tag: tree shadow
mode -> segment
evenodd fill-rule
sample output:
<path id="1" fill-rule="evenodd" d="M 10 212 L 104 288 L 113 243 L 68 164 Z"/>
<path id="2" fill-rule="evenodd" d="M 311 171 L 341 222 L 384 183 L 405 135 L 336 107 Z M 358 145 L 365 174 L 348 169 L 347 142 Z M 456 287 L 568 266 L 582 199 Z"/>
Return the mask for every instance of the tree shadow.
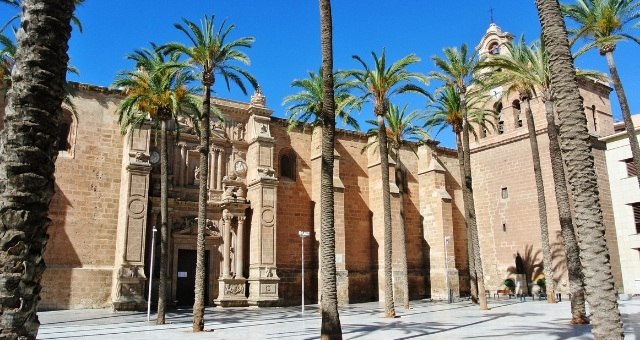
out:
<path id="1" fill-rule="evenodd" d="M 533 249 L 533 245 L 525 245 L 525 248 L 523 252 L 519 252 L 522 258 L 523 262 L 523 267 L 525 274 L 526 282 L 530 283 L 542 274 L 544 266 L 541 253 L 543 252 L 539 249 L 534 253 Z M 517 274 L 515 265 L 507 268 L 507 272 L 515 276 Z"/>

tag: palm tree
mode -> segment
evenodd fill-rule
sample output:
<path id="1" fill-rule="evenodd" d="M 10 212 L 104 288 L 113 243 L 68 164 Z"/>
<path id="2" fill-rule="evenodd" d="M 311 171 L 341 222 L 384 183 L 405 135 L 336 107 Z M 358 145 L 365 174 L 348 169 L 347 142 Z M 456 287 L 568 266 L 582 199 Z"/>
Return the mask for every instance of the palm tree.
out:
<path id="1" fill-rule="evenodd" d="M 282 105 L 288 105 L 287 109 L 288 115 L 287 120 L 288 131 L 301 124 L 305 127 L 309 125 L 314 126 L 322 126 L 323 122 L 322 109 L 323 109 L 322 68 L 320 68 L 318 73 L 308 72 L 308 78 L 302 79 L 297 79 L 291 82 L 291 86 L 302 90 L 298 93 L 290 95 L 284 98 Z M 349 126 L 360 131 L 359 123 L 351 114 L 354 109 L 359 108 L 361 103 L 349 92 L 353 87 L 353 83 L 346 80 L 341 72 L 334 72 L 334 89 L 335 117 L 341 120 L 342 124 Z"/>
<path id="2" fill-rule="evenodd" d="M 426 77 L 420 73 L 407 71 L 407 67 L 420 61 L 418 57 L 412 54 L 406 56 L 387 67 L 384 49 L 380 57 L 372 52 L 374 64 L 372 69 L 358 56 L 352 57 L 361 64 L 364 70 L 357 70 L 345 71 L 346 75 L 354 77 L 357 88 L 362 94 L 362 99 L 371 101 L 374 106 L 374 114 L 376 115 L 379 134 L 379 153 L 381 161 L 384 231 L 384 264 L 385 282 L 384 287 L 385 317 L 390 318 L 395 317 L 392 278 L 392 232 L 389 179 L 388 146 L 384 118 L 387 114 L 390 103 L 388 98 L 392 95 L 405 92 L 412 92 L 427 95 L 426 91 L 411 82 L 415 80 L 426 84 Z"/>
<path id="3" fill-rule="evenodd" d="M 0 89 L 8 89 L 8 85 L 10 84 L 11 71 L 15 62 L 15 56 L 17 49 L 16 44 L 7 36 L 1 33 L 0 34 Z"/>
<path id="4" fill-rule="evenodd" d="M 45 1 L 25 0 L 23 4 L 23 22 L 29 22 L 20 27 L 17 42 L 17 50 L 11 88 L 8 92 L 8 102 L 5 113 L 5 125 L 0 138 L 0 217 L 3 231 L 0 240 L 3 245 L 0 249 L 0 297 L 0 338 L 11 339 L 35 339 L 40 325 L 37 314 L 41 288 L 40 282 L 45 268 L 43 257 L 47 234 L 49 204 L 54 192 L 54 164 L 57 156 L 58 122 L 60 116 L 68 58 L 67 51 L 71 30 L 70 21 L 74 8 L 74 1 Z M 44 15 L 49 20 L 37 20 Z"/>
<path id="5" fill-rule="evenodd" d="M 322 295 L 321 308 L 322 317 L 321 328 L 321 339 L 342 339 L 342 332 L 337 305 L 337 286 L 335 256 L 335 227 L 334 204 L 334 188 L 333 184 L 335 129 L 335 115 L 336 111 L 334 93 L 335 86 L 333 64 L 333 33 L 331 4 L 330 0 L 319 0 L 321 43 L 322 77 L 322 108 L 321 112 L 323 125 L 321 161 L 321 243 L 320 247 Z"/>
<path id="6" fill-rule="evenodd" d="M 564 15 L 577 23 L 578 28 L 568 31 L 574 35 L 574 39 L 583 38 L 589 42 L 577 54 L 581 54 L 590 49 L 598 48 L 600 54 L 606 58 L 612 81 L 618 98 L 630 145 L 634 164 L 636 169 L 640 169 L 640 147 L 637 140 L 629 106 L 622 83 L 618 74 L 613 55 L 618 42 L 630 40 L 640 44 L 640 38 L 631 34 L 631 29 L 640 27 L 640 1 L 634 0 L 577 0 L 575 4 L 564 4 L 560 6 Z"/>
<path id="7" fill-rule="evenodd" d="M 404 194 L 406 193 L 404 169 L 400 154 L 400 150 L 405 141 L 419 142 L 431 139 L 423 127 L 415 124 L 416 122 L 425 118 L 425 114 L 423 111 L 415 110 L 408 113 L 406 104 L 402 109 L 395 105 L 391 104 L 388 112 L 385 118 L 388 126 L 386 130 L 387 140 L 396 157 L 397 167 L 397 173 L 396 180 L 400 193 L 400 221 L 398 230 L 401 262 L 401 272 L 399 280 L 403 291 L 402 301 L 405 310 L 409 310 L 409 293 L 407 259 L 404 202 Z M 378 129 L 370 129 L 367 134 L 376 137 L 375 143 L 377 143 Z M 368 120 L 368 124 L 377 125 L 377 121 Z M 365 145 L 365 149 L 372 145 L 370 144 Z"/>
<path id="8" fill-rule="evenodd" d="M 445 59 L 434 55 L 433 60 L 439 71 L 430 74 L 434 79 L 438 79 L 442 81 L 446 84 L 450 84 L 454 86 L 460 97 L 460 103 L 466 103 L 466 97 L 467 91 L 472 84 L 474 75 L 479 69 L 477 52 L 468 53 L 467 44 L 463 44 L 460 48 L 444 48 Z M 484 281 L 475 210 L 473 194 L 471 171 L 469 141 L 469 122 L 466 105 L 461 105 L 462 127 L 462 142 L 464 161 L 464 183 L 463 190 L 467 191 L 467 201 L 464 203 L 469 206 L 467 210 L 466 221 L 470 230 L 474 253 L 474 261 L 478 290 L 479 305 L 481 310 L 487 310 L 487 304 L 484 286 Z"/>
<path id="9" fill-rule="evenodd" d="M 460 96 L 455 87 L 451 85 L 446 85 L 436 90 L 436 98 L 429 106 L 429 112 L 426 120 L 424 126 L 429 128 L 430 131 L 437 128 L 436 135 L 440 133 L 445 127 L 450 127 L 456 137 L 456 146 L 458 160 L 461 174 L 464 174 L 464 153 L 462 139 L 463 123 Z M 481 95 L 481 92 L 473 91 L 470 96 L 465 96 L 465 109 L 468 115 L 474 123 L 470 128 L 474 125 L 484 129 L 493 124 L 491 120 L 493 113 L 484 109 L 487 98 Z M 470 282 L 470 294 L 473 302 L 477 304 L 478 298 L 478 292 L 477 281 L 475 271 L 475 255 L 471 232 L 465 219 L 468 240 L 467 249 L 469 261 L 468 267 Z M 467 203 L 468 197 L 467 192 L 463 189 L 464 213 L 467 217 L 469 204 Z M 475 135 L 476 133 L 473 129 L 471 132 Z"/>
<path id="10" fill-rule="evenodd" d="M 502 86 L 506 96 L 516 92 L 523 105 L 526 118 L 532 157 L 537 196 L 543 258 L 543 268 L 546 281 L 546 294 L 548 303 L 555 303 L 555 285 L 549 236 L 545 193 L 536 131 L 530 103 L 531 99 L 537 96 L 537 86 L 542 82 L 539 78 L 544 77 L 544 73 L 540 73 L 536 67 L 536 55 L 534 50 L 527 45 L 523 35 L 516 44 L 507 41 L 504 45 L 506 49 L 506 54 L 491 55 L 486 61 L 485 65 L 488 69 L 486 73 L 489 87 Z"/>
<path id="11" fill-rule="evenodd" d="M 235 27 L 234 25 L 227 26 L 224 21 L 216 31 L 214 23 L 214 17 L 205 16 L 200 26 L 183 18 L 184 26 L 176 23 L 175 27 L 186 35 L 192 45 L 188 46 L 178 43 L 171 43 L 164 46 L 165 50 L 169 52 L 178 52 L 187 56 L 188 62 L 198 68 L 201 76 L 201 82 L 204 88 L 203 114 L 199 118 L 199 127 L 200 145 L 198 149 L 200 156 L 200 171 L 198 215 L 197 251 L 194 310 L 192 330 L 197 333 L 204 329 L 204 324 L 205 248 L 204 234 L 206 229 L 207 203 L 208 191 L 207 187 L 209 170 L 208 163 L 210 135 L 211 91 L 215 82 L 215 74 L 221 75 L 230 91 L 230 81 L 238 86 L 245 95 L 247 92 L 242 79 L 248 80 L 255 89 L 258 85 L 253 76 L 236 64 L 249 65 L 250 59 L 240 48 L 250 48 L 255 38 L 245 37 L 228 42 L 228 36 Z"/>
<path id="12" fill-rule="evenodd" d="M 559 138 L 562 155 L 566 168 L 573 197 L 574 220 L 577 229 L 588 303 L 591 307 L 593 318 L 593 326 L 592 331 L 596 339 L 623 338 L 624 336 L 609 259 L 609 252 L 604 238 L 605 231 L 598 191 L 597 181 L 587 125 L 580 96 L 566 29 L 558 1 L 554 0 L 535 0 L 542 29 L 543 43 L 548 54 L 551 79 L 551 87 L 555 94 L 559 125 Z"/>
<path id="13" fill-rule="evenodd" d="M 121 72 L 114 81 L 113 85 L 124 89 L 125 97 L 119 106 L 118 110 L 121 132 L 124 134 L 148 122 L 149 117 L 153 123 L 160 123 L 160 137 L 161 209 L 161 225 L 160 230 L 161 244 L 158 313 L 156 324 L 160 325 L 165 323 L 166 294 L 168 257 L 168 240 L 169 236 L 168 217 L 168 164 L 167 131 L 168 120 L 175 119 L 180 115 L 193 115 L 198 113 L 198 99 L 187 86 L 192 79 L 191 74 L 185 71 L 185 65 L 178 62 L 178 56 L 174 53 L 167 61 L 161 51 L 154 45 L 152 50 L 145 49 L 139 50 L 126 57 L 136 63 L 136 70 Z"/>

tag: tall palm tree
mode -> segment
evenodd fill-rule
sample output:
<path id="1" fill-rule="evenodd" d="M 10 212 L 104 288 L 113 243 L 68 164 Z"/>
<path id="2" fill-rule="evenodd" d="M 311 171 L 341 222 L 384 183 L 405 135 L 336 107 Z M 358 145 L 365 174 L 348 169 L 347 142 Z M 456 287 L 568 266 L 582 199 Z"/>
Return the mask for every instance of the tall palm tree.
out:
<path id="1" fill-rule="evenodd" d="M 163 47 L 167 52 L 178 52 L 187 56 L 188 62 L 198 68 L 201 76 L 201 82 L 204 88 L 203 114 L 199 118 L 199 127 L 200 145 L 198 149 L 200 156 L 200 172 L 198 214 L 197 251 L 194 310 L 192 330 L 197 333 L 204 329 L 205 248 L 204 236 L 206 225 L 208 191 L 207 187 L 209 171 L 208 162 L 210 138 L 211 92 L 215 82 L 215 74 L 221 75 L 230 91 L 230 81 L 238 86 L 243 93 L 247 93 L 243 78 L 250 82 L 253 87 L 257 88 L 257 82 L 252 75 L 237 64 L 250 65 L 250 58 L 239 49 L 250 48 L 254 41 L 253 37 L 244 37 L 236 40 L 228 41 L 229 35 L 235 27 L 224 22 L 216 29 L 214 23 L 214 17 L 205 16 L 200 26 L 183 18 L 184 26 L 176 23 L 175 27 L 186 35 L 192 46 L 188 46 L 178 43 L 169 43 Z"/>
<path id="2" fill-rule="evenodd" d="M 374 114 L 376 115 L 379 134 L 379 153 L 381 161 L 383 208 L 384 230 L 384 265 L 385 281 L 384 285 L 385 317 L 390 318 L 395 317 L 392 277 L 392 229 L 389 178 L 388 147 L 384 118 L 387 114 L 390 103 L 389 97 L 398 93 L 411 92 L 427 95 L 426 91 L 412 81 L 426 83 L 426 77 L 420 73 L 407 71 L 408 67 L 420 61 L 418 57 L 412 54 L 405 56 L 387 67 L 384 49 L 380 58 L 372 51 L 373 63 L 372 69 L 358 56 L 352 56 L 364 69 L 345 71 L 346 75 L 354 77 L 358 91 L 362 93 L 362 99 L 371 101 L 374 107 Z"/>
<path id="3" fill-rule="evenodd" d="M 387 125 L 386 131 L 388 144 L 393 151 L 396 157 L 397 167 L 399 176 L 396 176 L 396 182 L 400 192 L 400 221 L 398 230 L 401 262 L 401 271 L 399 281 L 402 287 L 403 293 L 402 299 L 404 310 L 409 310 L 409 292 L 406 241 L 404 201 L 404 194 L 406 193 L 405 180 L 406 179 L 400 154 L 400 150 L 405 141 L 417 142 L 429 140 L 430 137 L 423 127 L 415 123 L 425 118 L 425 112 L 418 110 L 407 112 L 407 105 L 401 108 L 392 104 L 389 107 L 389 111 L 385 117 Z M 378 130 L 375 128 L 368 131 L 368 135 L 377 137 L 374 143 L 377 143 Z M 377 121 L 368 120 L 368 124 L 377 125 Z M 365 149 L 369 147 L 372 143 L 365 145 Z"/>
<path id="4" fill-rule="evenodd" d="M 559 137 L 561 150 L 573 196 L 574 221 L 577 229 L 588 303 L 591 307 L 593 327 L 592 331 L 596 339 L 624 338 L 624 336 L 609 259 L 609 253 L 604 235 L 605 229 L 599 197 L 594 161 L 591 152 L 590 138 L 580 96 L 566 29 L 559 3 L 555 0 L 535 0 L 542 29 L 543 43 L 548 54 L 551 79 L 551 87 L 555 94 L 559 125 Z"/>
<path id="5" fill-rule="evenodd" d="M 322 68 L 320 68 L 318 73 L 308 72 L 308 78 L 292 80 L 291 86 L 300 89 L 300 92 L 288 96 L 283 99 L 283 105 L 288 105 L 287 109 L 288 115 L 287 119 L 289 131 L 300 124 L 316 126 L 323 126 L 323 117 L 322 113 L 323 105 L 323 85 Z M 334 72 L 334 89 L 335 117 L 339 119 L 343 124 L 358 130 L 360 129 L 359 123 L 351 114 L 353 109 L 361 107 L 357 97 L 353 96 L 350 91 L 352 90 L 354 84 L 344 78 L 343 74 L 339 72 Z"/>
<path id="6" fill-rule="evenodd" d="M 430 74 L 434 79 L 438 79 L 447 84 L 453 85 L 460 97 L 460 102 L 465 104 L 467 91 L 473 82 L 474 76 L 479 69 L 478 57 L 476 52 L 469 52 L 465 43 L 459 48 L 444 48 L 445 59 L 434 55 L 433 60 L 436 66 L 439 70 Z M 469 141 L 469 122 L 466 105 L 461 105 L 462 127 L 462 142 L 464 161 L 464 181 L 463 190 L 467 191 L 467 201 L 465 202 L 469 207 L 467 211 L 466 221 L 470 230 L 474 253 L 474 261 L 478 290 L 479 305 L 481 310 L 487 310 L 487 304 L 484 285 L 484 281 L 476 218 L 472 184 Z"/>
<path id="7" fill-rule="evenodd" d="M 335 231 L 333 169 L 334 165 L 335 121 L 334 75 L 333 64 L 333 33 L 331 4 L 330 0 L 319 0 L 321 43 L 322 77 L 322 104 L 323 128 L 321 160 L 321 243 L 320 247 L 321 257 L 321 274 L 322 292 L 321 311 L 322 315 L 321 330 L 321 339 L 342 339 L 342 332 L 337 305 L 337 290 L 335 256 Z"/>
<path id="8" fill-rule="evenodd" d="M 619 76 L 613 55 L 618 42 L 629 40 L 640 44 L 640 37 L 632 35 L 631 30 L 640 27 L 640 1 L 636 0 L 577 0 L 575 4 L 564 4 L 560 6 L 564 15 L 577 23 L 578 27 L 568 32 L 574 35 L 574 39 L 583 38 L 589 42 L 577 53 L 579 54 L 591 49 L 598 49 L 599 53 L 606 58 L 611 77 L 619 102 L 636 169 L 640 169 L 640 147 L 635 134 L 635 129 L 631 117 L 631 113 L 621 80 Z"/>
<path id="9" fill-rule="evenodd" d="M 463 124 L 460 95 L 453 85 L 446 85 L 436 90 L 436 99 L 429 105 L 427 118 L 424 125 L 431 131 L 435 129 L 437 134 L 449 126 L 456 137 L 456 144 L 457 156 L 461 175 L 464 174 L 464 153 L 462 139 Z M 468 115 L 474 123 L 470 128 L 477 126 L 481 129 L 485 129 L 494 124 L 492 120 L 493 113 L 484 109 L 487 98 L 482 96 L 481 92 L 475 91 L 469 96 L 465 96 L 465 109 Z M 467 229 L 467 238 L 468 236 L 467 249 L 469 262 L 468 266 L 470 283 L 470 292 L 471 298 L 474 303 L 478 303 L 478 293 L 477 280 L 475 272 L 475 257 L 474 246 L 472 239 L 471 231 L 465 218 L 465 225 Z M 468 215 L 468 193 L 463 189 L 464 215 Z M 471 132 L 475 135 L 477 131 L 473 130 Z"/>
<path id="10" fill-rule="evenodd" d="M 125 97 L 119 105 L 118 112 L 121 131 L 124 134 L 142 125 L 150 118 L 153 123 L 160 123 L 160 131 L 161 217 L 160 235 L 161 239 L 160 271 L 158 307 L 157 325 L 165 324 L 166 293 L 167 279 L 169 229 L 168 224 L 168 167 L 167 126 L 170 119 L 177 119 L 178 115 L 196 116 L 199 110 L 198 99 L 187 85 L 192 79 L 191 74 L 185 71 L 185 65 L 178 62 L 178 55 L 172 54 L 167 61 L 161 51 L 154 45 L 153 50 L 143 49 L 128 55 L 127 58 L 135 62 L 136 70 L 120 72 L 112 85 L 124 88 Z"/>
<path id="11" fill-rule="evenodd" d="M 533 98 L 537 97 L 537 87 L 541 82 L 540 77 L 544 77 L 544 73 L 540 73 L 536 68 L 536 55 L 534 50 L 527 45 L 523 36 L 515 43 L 510 41 L 505 43 L 506 53 L 490 56 L 486 61 L 485 66 L 489 69 L 484 74 L 488 76 L 487 80 L 489 87 L 502 86 L 504 90 L 504 95 L 517 94 L 523 106 L 527 123 L 532 158 L 538 205 L 538 209 L 543 257 L 543 268 L 546 281 L 546 294 L 548 303 L 555 303 L 555 285 L 549 236 L 546 201 L 536 130 L 530 103 Z"/>
<path id="12" fill-rule="evenodd" d="M 0 240 L 3 245 L 0 249 L 0 338 L 11 339 L 35 339 L 40 325 L 37 314 L 41 288 L 40 281 L 45 270 L 44 249 L 47 239 L 48 216 L 49 204 L 54 192 L 54 172 L 57 153 L 58 127 L 68 59 L 67 51 L 71 30 L 70 21 L 74 8 L 74 2 L 70 0 L 25 0 L 22 7 L 23 23 L 19 29 L 14 69 L 12 73 L 12 86 L 7 93 L 8 101 L 5 113 L 5 125 L 0 138 L 0 218 L 3 230 Z M 48 20 L 38 20 L 44 17 Z"/>
<path id="13" fill-rule="evenodd" d="M 288 105 L 288 131 L 301 124 L 322 127 L 322 148 L 331 141 L 325 139 L 326 135 L 325 130 L 327 129 L 335 131 L 335 117 L 340 118 L 343 123 L 359 130 L 359 125 L 356 119 L 351 116 L 352 109 L 359 108 L 359 103 L 356 97 L 352 96 L 349 90 L 352 84 L 339 73 L 334 73 L 333 81 L 334 91 L 334 115 L 326 116 L 324 109 L 324 95 L 323 68 L 321 67 L 317 73 L 309 72 L 309 78 L 294 80 L 290 86 L 302 89 L 298 93 L 285 97 L 282 105 Z M 337 327 L 335 323 L 339 323 L 339 315 L 336 322 L 334 315 L 329 315 L 322 321 L 329 323 L 326 330 L 327 334 L 339 334 L 333 331 Z M 328 186 L 333 187 L 333 181 L 326 183 L 321 182 L 321 193 Z M 321 254 L 321 266 L 326 258 Z M 321 214 L 323 217 L 322 202 L 323 196 L 321 199 Z M 335 235 L 332 243 L 335 248 Z M 335 303 L 337 307 L 337 290 Z M 324 287 L 322 291 L 324 302 Z M 333 171 L 331 171 L 331 178 L 333 178 Z M 327 125 L 333 124 L 333 128 Z M 333 154 L 327 156 L 333 158 Z M 333 310 L 332 306 L 327 310 Z M 323 273 L 326 268 L 322 267 Z M 322 165 L 324 171 L 324 161 Z"/>

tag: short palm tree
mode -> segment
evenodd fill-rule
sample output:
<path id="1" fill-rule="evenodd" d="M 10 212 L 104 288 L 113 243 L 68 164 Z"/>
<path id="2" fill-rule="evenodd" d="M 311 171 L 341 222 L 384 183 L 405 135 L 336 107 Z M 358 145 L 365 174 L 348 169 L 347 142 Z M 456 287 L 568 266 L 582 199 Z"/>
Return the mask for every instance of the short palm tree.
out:
<path id="1" fill-rule="evenodd" d="M 206 225 L 208 191 L 207 187 L 209 171 L 208 166 L 210 135 L 211 94 L 215 81 L 216 74 L 221 76 L 230 91 L 230 81 L 239 87 L 245 95 L 247 92 L 243 82 L 243 78 L 249 81 L 256 89 L 258 85 L 254 77 L 239 65 L 249 65 L 251 59 L 239 49 L 250 48 L 255 38 L 245 37 L 235 40 L 229 41 L 229 35 L 236 26 L 223 23 L 216 30 L 213 17 L 204 16 L 200 26 L 183 18 L 184 26 L 176 23 L 175 27 L 186 35 L 192 45 L 188 46 L 178 43 L 170 43 L 162 47 L 168 52 L 178 52 L 188 57 L 188 62 L 197 68 L 200 75 L 204 93 L 203 112 L 199 118 L 200 154 L 200 171 L 198 217 L 197 251 L 194 312 L 192 330 L 198 332 L 204 329 L 205 245 L 204 236 Z"/>
<path id="2" fill-rule="evenodd" d="M 435 130 L 436 135 L 449 126 L 456 137 L 456 147 L 458 160 L 461 174 L 464 174 L 464 150 L 462 140 L 463 134 L 462 103 L 458 92 L 454 86 L 450 85 L 446 85 L 436 90 L 436 98 L 429 104 L 427 116 L 424 125 L 430 131 Z M 484 109 L 487 98 L 481 95 L 481 92 L 473 91 L 470 96 L 465 96 L 465 109 L 474 124 L 470 125 L 471 133 L 476 135 L 476 131 L 472 129 L 474 125 L 481 129 L 487 129 L 493 125 L 494 113 Z M 473 302 L 477 304 L 478 298 L 477 281 L 475 271 L 475 255 L 471 232 L 465 219 L 468 240 L 467 247 L 469 263 L 468 265 L 470 282 L 470 294 Z M 468 199 L 466 191 L 463 190 L 464 212 L 465 216 L 468 216 L 467 210 L 470 205 L 466 203 Z"/>
<path id="3" fill-rule="evenodd" d="M 542 29 L 543 43 L 548 54 L 551 86 L 556 96 L 556 108 L 558 113 L 560 146 L 573 196 L 574 219 L 578 235 L 585 285 L 593 323 L 592 331 L 596 339 L 624 338 L 624 334 L 616 296 L 608 250 L 604 235 L 605 229 L 598 192 L 597 178 L 586 120 L 580 95 L 565 25 L 558 0 L 535 0 Z"/>
<path id="4" fill-rule="evenodd" d="M 388 145 L 384 117 L 387 115 L 390 103 L 389 97 L 398 93 L 413 92 L 428 95 L 424 89 L 414 83 L 416 81 L 426 84 L 427 78 L 420 73 L 407 71 L 408 67 L 420 61 L 417 56 L 410 54 L 387 66 L 384 49 L 380 57 L 372 51 L 373 64 L 371 68 L 358 56 L 352 57 L 362 65 L 363 70 L 355 70 L 345 71 L 345 75 L 353 77 L 356 83 L 357 90 L 362 94 L 361 98 L 372 102 L 377 120 L 379 141 L 379 153 L 381 160 L 384 232 L 384 266 L 385 280 L 384 287 L 385 317 L 390 318 L 395 317 L 392 277 L 392 228 L 389 180 Z"/>
<path id="5" fill-rule="evenodd" d="M 407 141 L 414 142 L 426 141 L 430 138 L 428 134 L 418 122 L 425 118 L 425 112 L 418 110 L 407 112 L 407 107 L 406 105 L 401 108 L 392 104 L 385 118 L 387 125 L 386 132 L 388 145 L 394 152 L 396 159 L 396 165 L 398 176 L 396 176 L 396 180 L 400 193 L 400 220 L 398 232 L 399 237 L 401 270 L 399 281 L 402 287 L 403 293 L 402 299 L 404 310 L 409 310 L 409 293 L 407 259 L 405 222 L 404 203 L 404 194 L 406 193 L 405 180 L 406 178 L 400 154 L 400 149 Z M 367 134 L 376 137 L 375 143 L 377 143 L 378 129 L 374 128 L 369 130 Z M 368 120 L 367 123 L 377 126 L 377 121 L 372 120 Z M 365 148 L 371 146 L 371 143 L 365 146 Z"/>
<path id="6" fill-rule="evenodd" d="M 474 81 L 474 75 L 479 71 L 479 63 L 477 53 L 473 51 L 468 51 L 467 45 L 463 44 L 460 48 L 446 48 L 443 50 L 445 58 L 434 56 L 433 60 L 436 66 L 439 70 L 430 74 L 430 76 L 454 87 L 460 97 L 460 103 L 466 103 L 466 96 L 469 89 Z M 473 242 L 474 258 L 474 263 L 478 288 L 478 296 L 480 309 L 483 310 L 487 309 L 487 304 L 484 285 L 484 281 L 481 256 L 474 203 L 470 159 L 469 136 L 469 119 L 466 105 L 461 105 L 462 127 L 462 141 L 464 161 L 464 181 L 463 190 L 467 192 L 467 199 L 464 204 L 468 206 L 466 219 L 471 235 L 471 241 Z"/>
<path id="7" fill-rule="evenodd" d="M 164 324 L 165 319 L 168 254 L 169 231 L 168 222 L 168 164 L 167 131 L 168 121 L 182 115 L 192 116 L 199 111 L 198 99 L 187 85 L 192 79 L 191 74 L 185 71 L 185 65 L 178 62 L 178 55 L 172 54 L 167 61 L 162 52 L 154 45 L 153 50 L 143 49 L 128 55 L 128 59 L 135 62 L 136 70 L 121 72 L 113 83 L 114 86 L 123 88 L 125 97 L 120 104 L 118 110 L 121 132 L 124 134 L 150 121 L 156 124 L 160 124 L 160 158 L 161 188 L 160 271 L 157 325 Z"/>
<path id="8" fill-rule="evenodd" d="M 633 35 L 631 30 L 640 27 L 640 1 L 636 0 L 578 0 L 573 4 L 561 4 L 561 10 L 566 17 L 577 23 L 578 27 L 569 31 L 576 39 L 583 38 L 589 42 L 579 50 L 577 54 L 593 49 L 598 49 L 599 53 L 606 58 L 610 74 L 619 102 L 636 169 L 640 169 L 640 147 L 635 134 L 635 129 L 631 117 L 631 113 L 623 86 L 619 76 L 613 55 L 618 42 L 629 40 L 640 44 L 640 37 Z"/>
<path id="9" fill-rule="evenodd" d="M 22 7 L 23 23 L 17 41 L 17 50 L 11 88 L 8 92 L 3 131 L 0 135 L 0 218 L 2 225 L 0 256 L 0 339 L 36 339 L 40 323 L 37 314 L 41 288 L 40 281 L 45 270 L 44 251 L 48 238 L 47 233 L 49 204 L 54 193 L 55 181 L 54 172 L 57 153 L 58 128 L 68 59 L 67 51 L 71 30 L 70 20 L 74 9 L 74 2 L 70 0 L 50 1 L 26 0 Z M 45 15 L 49 20 L 37 20 Z"/>
<path id="10" fill-rule="evenodd" d="M 317 73 L 308 72 L 308 78 L 302 79 L 297 79 L 291 82 L 291 86 L 300 89 L 300 92 L 288 96 L 283 99 L 283 105 L 287 106 L 288 117 L 287 118 L 289 131 L 300 124 L 315 126 L 323 126 L 323 115 L 322 117 L 323 101 L 322 67 Z M 357 97 L 353 96 L 350 91 L 353 87 L 353 83 L 346 80 L 341 72 L 334 72 L 334 88 L 335 118 L 338 118 L 343 124 L 358 130 L 360 129 L 359 123 L 351 114 L 353 110 L 360 107 Z"/>
<path id="11" fill-rule="evenodd" d="M 536 51 L 527 45 L 523 36 L 515 43 L 510 41 L 505 43 L 506 53 L 490 56 L 486 61 L 485 66 L 489 69 L 484 74 L 488 76 L 487 82 L 490 88 L 501 86 L 506 96 L 516 93 L 523 105 L 526 119 L 533 162 L 533 170 L 535 179 L 537 196 L 542 248 L 543 252 L 543 268 L 546 281 L 546 294 L 548 303 L 555 303 L 555 285 L 549 236 L 545 194 L 537 136 L 530 101 L 537 96 L 538 86 L 542 83 L 546 73 L 535 66 L 545 66 L 536 62 Z"/>

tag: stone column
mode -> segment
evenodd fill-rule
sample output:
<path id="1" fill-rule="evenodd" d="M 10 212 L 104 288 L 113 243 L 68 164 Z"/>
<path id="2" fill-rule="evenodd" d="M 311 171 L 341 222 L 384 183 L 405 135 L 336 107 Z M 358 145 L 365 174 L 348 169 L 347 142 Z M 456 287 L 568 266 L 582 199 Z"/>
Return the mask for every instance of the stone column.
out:
<path id="1" fill-rule="evenodd" d="M 349 303 L 349 280 L 347 267 L 346 248 L 345 221 L 344 196 L 344 185 L 339 177 L 340 171 L 340 154 L 334 150 L 334 174 L 333 178 L 334 192 L 334 218 L 335 238 L 337 293 L 338 301 L 339 305 L 345 305 Z M 321 183 L 322 129 L 319 127 L 315 127 L 313 133 L 312 138 L 311 155 L 312 183 L 312 199 L 315 203 L 314 208 L 314 230 L 315 238 L 320 245 L 321 239 L 321 222 L 320 218 L 321 204 Z M 320 267 L 321 269 L 321 255 L 318 250 L 318 301 L 320 301 L 322 288 Z"/>
<path id="2" fill-rule="evenodd" d="M 187 169 L 188 159 L 188 153 L 187 146 L 183 144 L 181 147 L 181 155 L 180 176 L 180 186 L 185 186 L 187 182 L 186 178 L 188 167 Z"/>
<path id="3" fill-rule="evenodd" d="M 235 255 L 236 257 L 236 271 L 235 269 L 236 276 L 234 277 L 244 279 L 243 270 L 244 264 L 243 260 L 244 246 L 244 224 L 246 217 L 244 216 L 238 216 L 237 235 Z"/>
<path id="4" fill-rule="evenodd" d="M 251 205 L 252 212 L 250 240 L 249 280 L 249 304 L 261 306 L 276 304 L 279 300 L 278 291 L 279 278 L 276 271 L 276 230 L 277 226 L 276 217 L 277 181 L 273 167 L 274 151 L 274 140 L 271 136 L 269 127 L 271 111 L 266 108 L 264 98 L 258 91 L 253 95 L 249 111 L 250 115 L 247 126 L 247 140 L 249 144 L 246 161 L 248 166 L 247 179 L 247 198 Z"/>
<path id="5" fill-rule="evenodd" d="M 455 237 L 453 228 L 452 199 L 446 190 L 446 171 L 439 162 L 428 145 L 424 144 L 419 147 L 418 154 L 420 159 L 418 175 L 420 203 L 420 211 L 423 218 L 423 236 L 429 247 L 430 274 L 429 275 L 432 299 L 448 299 L 447 287 L 452 290 L 453 296 L 459 296 L 459 278 L 455 260 Z"/>
<path id="6" fill-rule="evenodd" d="M 216 189 L 218 190 L 222 190 L 222 179 L 223 171 L 222 173 L 223 167 L 223 152 L 222 148 L 217 150 L 218 155 L 217 160 L 217 166 Z"/>
<path id="7" fill-rule="evenodd" d="M 143 310 L 146 305 L 144 290 L 146 279 L 144 271 L 149 183 L 151 167 L 149 163 L 149 155 L 150 133 L 149 126 L 145 126 L 126 136 L 123 152 L 122 177 L 120 191 L 120 200 L 116 241 L 115 263 L 113 277 L 111 302 L 114 310 Z"/>
<path id="8" fill-rule="evenodd" d="M 367 149 L 368 161 L 369 201 L 369 208 L 373 214 L 372 218 L 373 226 L 373 235 L 374 239 L 377 244 L 377 277 L 371 278 L 377 281 L 379 302 L 383 305 L 384 301 L 385 273 L 384 272 L 384 227 L 382 187 L 382 179 L 381 164 L 378 145 L 374 143 L 374 146 Z M 395 161 L 386 155 L 389 159 L 389 182 L 391 198 L 392 227 L 395 231 L 399 226 L 399 189 L 395 182 Z M 393 232 L 393 241 L 392 254 L 397 254 L 392 257 L 392 263 L 393 271 L 399 271 L 397 260 L 399 252 L 393 250 L 397 249 L 397 232 Z M 397 296 L 399 289 L 394 286 L 394 296 Z M 369 143 L 373 142 L 373 137 L 369 139 Z"/>
<path id="9" fill-rule="evenodd" d="M 230 245 L 231 223 L 232 216 L 226 209 L 223 213 L 223 258 L 222 279 L 230 278 Z"/>
<path id="10" fill-rule="evenodd" d="M 214 188 L 215 178 L 214 173 L 215 175 L 215 148 L 211 148 L 210 150 L 208 159 L 209 163 L 209 167 L 208 180 L 207 187 L 209 191 L 213 190 Z"/>

